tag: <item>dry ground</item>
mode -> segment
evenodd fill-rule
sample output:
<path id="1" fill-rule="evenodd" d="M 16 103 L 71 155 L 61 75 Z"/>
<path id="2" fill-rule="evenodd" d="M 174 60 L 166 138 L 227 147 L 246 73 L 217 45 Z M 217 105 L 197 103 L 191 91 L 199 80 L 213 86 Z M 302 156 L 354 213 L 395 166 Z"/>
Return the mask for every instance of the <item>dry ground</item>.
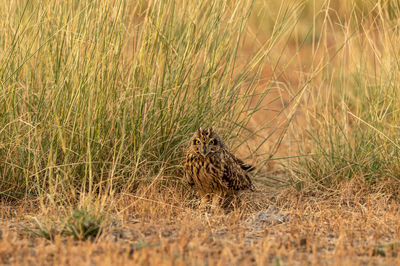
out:
<path id="1" fill-rule="evenodd" d="M 218 210 L 199 210 L 196 195 L 180 186 L 165 186 L 155 183 L 140 189 L 136 194 L 118 194 L 103 199 L 107 215 L 102 234 L 96 238 L 85 241 L 78 241 L 55 232 L 52 241 L 31 232 L 38 232 L 36 220 L 43 225 L 60 227 L 62 222 L 59 216 L 68 211 L 55 202 L 33 202 L 29 199 L 19 202 L 0 202 L 0 264 L 9 265 L 19 264 L 38 265 L 124 265 L 128 264 L 149 265 L 289 265 L 305 264 L 322 265 L 393 265 L 400 264 L 400 197 L 396 195 L 380 192 L 379 186 L 388 188 L 388 184 L 377 184 L 373 189 L 355 177 L 351 183 L 342 182 L 330 194 L 329 189 L 315 190 L 324 192 L 299 192 L 290 186 L 279 190 L 264 186 L 256 176 L 258 191 L 245 196 L 247 204 L 229 213 Z M 286 62 L 295 57 L 294 63 L 285 68 L 284 75 L 278 78 L 267 66 L 263 74 L 266 80 L 277 80 L 276 85 L 263 103 L 264 109 L 255 114 L 249 126 L 255 128 L 270 120 L 286 105 L 293 94 L 299 90 L 305 82 L 309 69 L 328 49 L 322 49 L 322 55 L 317 55 L 311 45 L 296 51 L 297 47 L 290 46 L 285 50 Z M 294 133 L 300 134 L 296 126 L 305 124 L 304 110 L 297 110 L 291 127 L 293 132 L 289 132 L 275 157 L 299 154 L 290 151 Z M 288 109 L 270 125 L 280 128 L 261 149 L 267 152 L 272 151 L 293 109 Z M 257 215 L 276 209 L 266 220 L 256 220 Z M 246 148 L 237 150 L 241 157 L 249 156 Z M 271 161 L 268 171 L 274 171 L 278 163 Z M 270 172 L 269 177 L 280 177 L 283 172 Z M 259 144 L 257 138 L 254 143 L 250 143 L 250 150 Z M 262 132 L 262 137 L 269 134 Z M 310 62 L 312 53 L 314 61 Z"/>
<path id="2" fill-rule="evenodd" d="M 35 229 L 32 214 L 42 220 L 57 215 L 52 211 L 44 210 L 27 203 L 15 207 L 3 204 L 3 215 L 0 227 L 0 263 L 8 265 L 14 264 L 121 265 L 131 264 L 150 265 L 263 265 L 267 264 L 284 265 L 310 264 L 323 265 L 398 264 L 400 251 L 400 223 L 400 205 L 397 199 L 386 197 L 378 193 L 366 193 L 368 188 L 348 183 L 341 191 L 334 194 L 307 195 L 298 193 L 290 189 L 279 192 L 269 191 L 262 189 L 251 195 L 244 195 L 247 200 L 247 207 L 227 213 L 216 210 L 202 211 L 197 208 L 197 201 L 193 195 L 180 189 L 156 187 L 144 190 L 136 196 L 126 195 L 113 201 L 118 202 L 112 212 L 102 235 L 95 239 L 84 241 L 78 241 L 56 234 L 53 240 L 47 240 L 42 237 L 33 235 L 27 228 Z M 276 215 L 290 218 L 285 221 L 273 218 L 254 222 L 254 216 L 262 210 L 272 209 L 276 208 Z"/>

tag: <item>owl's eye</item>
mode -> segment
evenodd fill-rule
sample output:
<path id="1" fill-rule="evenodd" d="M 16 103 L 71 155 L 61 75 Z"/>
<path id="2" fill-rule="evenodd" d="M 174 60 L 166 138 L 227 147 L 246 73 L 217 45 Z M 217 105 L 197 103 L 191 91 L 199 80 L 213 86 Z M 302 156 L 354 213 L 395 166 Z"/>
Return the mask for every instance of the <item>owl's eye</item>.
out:
<path id="1" fill-rule="evenodd" d="M 209 143 L 211 145 L 216 145 L 217 143 L 217 141 L 215 139 L 211 139 Z"/>
<path id="2" fill-rule="evenodd" d="M 199 145 L 200 144 L 200 140 L 199 139 L 195 139 L 194 141 L 194 145 Z"/>

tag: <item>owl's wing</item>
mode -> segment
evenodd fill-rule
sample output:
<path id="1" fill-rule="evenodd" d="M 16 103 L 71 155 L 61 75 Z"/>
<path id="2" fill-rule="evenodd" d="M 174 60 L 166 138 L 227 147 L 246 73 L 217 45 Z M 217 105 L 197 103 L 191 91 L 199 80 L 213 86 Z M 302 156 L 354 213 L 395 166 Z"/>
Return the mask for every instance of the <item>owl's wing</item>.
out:
<path id="1" fill-rule="evenodd" d="M 251 172 L 255 170 L 255 167 L 251 165 L 247 164 L 242 160 L 236 157 L 232 154 L 230 154 L 233 159 L 243 170 L 247 172 Z"/>
<path id="2" fill-rule="evenodd" d="M 230 154 L 227 154 L 226 159 L 225 157 L 226 162 L 223 169 L 222 177 L 222 181 L 229 189 L 236 190 L 243 190 L 247 189 L 254 190 L 254 186 L 249 176 L 247 171 L 243 168 L 243 165 L 249 166 L 239 159 L 235 157 L 230 156 Z M 240 160 L 240 162 L 235 160 L 235 159 Z"/>
<path id="3" fill-rule="evenodd" d="M 193 178 L 192 179 L 192 174 L 191 174 L 187 172 L 185 172 L 185 179 L 186 183 L 192 187 L 195 184 Z"/>
<path id="4" fill-rule="evenodd" d="M 187 158 L 184 167 L 185 165 L 185 175 L 184 173 L 185 181 L 186 181 L 188 185 L 193 186 L 194 186 L 195 182 L 194 184 L 193 176 L 194 172 L 193 174 L 193 169 L 194 168 L 190 167 L 190 162 L 188 162 L 188 158 Z"/>
<path id="5" fill-rule="evenodd" d="M 241 169 L 242 169 L 247 172 L 251 172 L 255 170 L 255 167 L 251 165 L 247 164 L 242 160 L 238 158 L 227 149 L 225 149 L 225 154 L 226 152 L 227 157 L 231 157 L 229 158 L 241 167 Z"/>

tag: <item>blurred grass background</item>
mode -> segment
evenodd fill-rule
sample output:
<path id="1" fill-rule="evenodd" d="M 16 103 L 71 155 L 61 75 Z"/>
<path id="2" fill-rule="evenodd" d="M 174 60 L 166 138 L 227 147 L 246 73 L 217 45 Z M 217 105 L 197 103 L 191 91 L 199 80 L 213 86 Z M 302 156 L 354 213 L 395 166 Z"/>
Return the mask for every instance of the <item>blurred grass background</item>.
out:
<path id="1" fill-rule="evenodd" d="M 400 8 L 398 1 L 261 1 L 131 1 L 125 0 L 103 1 L 2 1 L 0 6 L 0 197 L 4 199 L 18 199 L 30 196 L 45 196 L 56 202 L 86 194 L 134 192 L 138 185 L 157 181 L 180 182 L 181 163 L 185 143 L 198 126 L 215 126 L 235 151 L 248 146 L 247 155 L 258 164 L 261 176 L 271 158 L 290 158 L 277 160 L 284 168 L 286 177 L 279 182 L 293 185 L 300 190 L 337 189 L 343 180 L 356 179 L 395 194 L 399 178 L 398 141 L 399 132 Z"/>

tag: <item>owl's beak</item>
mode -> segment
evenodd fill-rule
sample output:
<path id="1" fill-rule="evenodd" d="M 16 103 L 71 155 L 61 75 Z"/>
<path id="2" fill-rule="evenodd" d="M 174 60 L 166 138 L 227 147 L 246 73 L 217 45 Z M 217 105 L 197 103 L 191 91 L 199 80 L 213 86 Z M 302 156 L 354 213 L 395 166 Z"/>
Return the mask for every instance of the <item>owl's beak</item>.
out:
<path id="1" fill-rule="evenodd" d="M 206 155 L 207 154 L 207 150 L 205 145 L 204 144 L 202 151 L 203 155 Z"/>

